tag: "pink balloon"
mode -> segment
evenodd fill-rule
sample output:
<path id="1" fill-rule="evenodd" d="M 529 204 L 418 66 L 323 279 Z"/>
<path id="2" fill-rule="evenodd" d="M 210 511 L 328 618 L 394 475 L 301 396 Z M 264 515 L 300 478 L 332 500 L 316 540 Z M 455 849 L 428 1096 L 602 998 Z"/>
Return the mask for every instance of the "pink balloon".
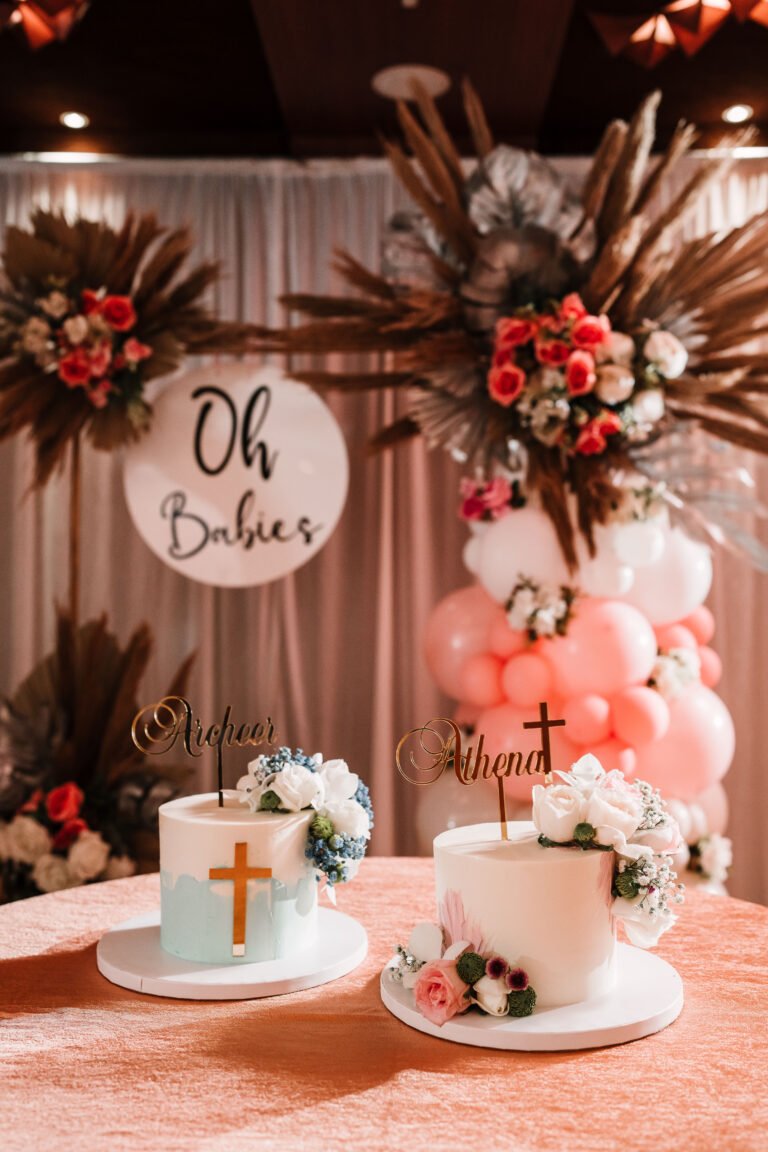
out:
<path id="1" fill-rule="evenodd" d="M 461 673 L 469 657 L 488 652 L 490 631 L 494 622 L 505 619 L 503 609 L 497 604 L 478 586 L 471 586 L 451 593 L 436 605 L 427 622 L 424 637 L 424 649 L 427 665 L 439 689 L 455 699 L 461 699 Z"/>
<path id="2" fill-rule="evenodd" d="M 606 771 L 619 770 L 628 778 L 634 776 L 637 758 L 635 750 L 616 738 L 612 738 L 585 750 L 593 753 Z"/>
<path id="3" fill-rule="evenodd" d="M 729 808 L 727 796 L 721 783 L 717 783 L 702 792 L 695 798 L 695 802 L 704 813 L 706 819 L 708 832 L 723 835 L 728 822 Z"/>
<path id="4" fill-rule="evenodd" d="M 550 666 L 541 656 L 534 652 L 529 652 L 513 656 L 504 666 L 501 676 L 501 686 L 504 694 L 511 703 L 522 708 L 535 706 L 540 702 L 548 700 L 552 690 L 553 675 Z"/>
<path id="5" fill-rule="evenodd" d="M 692 632 L 698 644 L 703 645 L 709 644 L 715 632 L 715 620 L 711 611 L 706 606 L 701 605 L 680 622 L 684 626 Z"/>
<path id="6" fill-rule="evenodd" d="M 583 598 L 578 600 L 566 636 L 550 639 L 540 648 L 555 671 L 555 691 L 565 699 L 586 694 L 610 696 L 624 688 L 647 681 L 657 657 L 657 643 L 651 624 L 638 610 L 623 602 Z"/>
<path id="7" fill-rule="evenodd" d="M 504 617 L 493 622 L 490 632 L 489 647 L 494 654 L 502 659 L 507 659 L 517 653 L 525 650 L 529 642 L 525 632 L 512 629 L 505 615 Z"/>
<path id="8" fill-rule="evenodd" d="M 720 680 L 722 675 L 722 662 L 718 654 L 711 648 L 707 646 L 701 646 L 698 650 L 700 661 L 700 673 L 702 682 L 707 688 L 712 688 L 716 687 Z"/>
<path id="9" fill-rule="evenodd" d="M 471 656 L 462 668 L 459 677 L 459 685 L 461 692 L 461 700 L 479 708 L 488 708 L 501 702 L 504 697 L 501 682 L 502 665 L 499 659 L 488 653 Z"/>
<path id="10" fill-rule="evenodd" d="M 596 694 L 590 694 L 569 699 L 563 706 L 562 715 L 566 722 L 568 737 L 576 743 L 588 747 L 606 740 L 611 735 L 611 712 L 608 700 Z"/>
<path id="11" fill-rule="evenodd" d="M 675 624 L 655 628 L 655 632 L 659 649 L 666 651 L 676 648 L 696 649 L 698 645 L 693 632 L 681 624 Z"/>
<path id="12" fill-rule="evenodd" d="M 733 722 L 729 712 L 718 696 L 701 684 L 692 683 L 669 702 L 670 726 L 662 738 L 639 749 L 636 775 L 661 790 L 662 794 L 689 801 L 722 779 L 731 763 L 735 741 Z"/>
<path id="13" fill-rule="evenodd" d="M 529 753 L 541 749 L 541 729 L 527 729 L 522 726 L 525 721 L 539 721 L 539 708 L 519 709 L 507 703 L 484 711 L 478 718 L 476 733 L 473 742 L 475 749 L 481 733 L 483 737 L 482 753 L 489 755 L 491 765 L 499 753 L 521 752 L 524 764 Z M 579 756 L 579 748 L 565 736 L 563 727 L 549 728 L 553 770 L 566 771 Z M 505 779 L 505 794 L 517 801 L 530 801 L 531 787 L 536 783 L 543 783 L 543 775 L 511 775 Z M 561 714 L 559 701 L 549 700 L 549 713 L 552 718 L 559 718 Z"/>
<path id="14" fill-rule="evenodd" d="M 611 703 L 614 732 L 619 739 L 629 745 L 639 747 L 661 738 L 668 729 L 670 721 L 669 706 L 660 693 L 649 687 L 638 686 L 626 689 L 612 698 Z"/>

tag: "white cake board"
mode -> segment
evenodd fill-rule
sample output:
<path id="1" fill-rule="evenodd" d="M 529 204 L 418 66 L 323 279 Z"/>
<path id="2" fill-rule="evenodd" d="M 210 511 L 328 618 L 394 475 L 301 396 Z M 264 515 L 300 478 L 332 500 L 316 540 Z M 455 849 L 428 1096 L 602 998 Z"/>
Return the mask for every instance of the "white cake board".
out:
<path id="1" fill-rule="evenodd" d="M 676 1020 L 683 1007 L 683 987 L 681 978 L 671 965 L 657 956 L 626 944 L 618 944 L 616 985 L 610 993 L 578 1004 L 554 1008 L 537 1008 L 528 1018 L 494 1017 L 475 1011 L 455 1016 L 440 1027 L 430 1023 L 415 1007 L 412 991 L 391 980 L 386 967 L 381 974 L 381 998 L 388 1010 L 408 1026 L 438 1038 L 462 1044 L 490 1048 L 523 1051 L 564 1051 L 606 1046 L 636 1040 L 661 1030 Z"/>
<path id="2" fill-rule="evenodd" d="M 318 937 L 314 944 L 290 959 L 226 965 L 213 965 L 183 960 L 165 951 L 160 944 L 160 914 L 158 909 L 120 924 L 102 936 L 97 947 L 97 965 L 100 972 L 113 983 L 136 992 L 172 998 L 202 1000 L 238 1000 L 286 994 L 321 985 L 345 975 L 358 966 L 367 955 L 367 935 L 361 924 L 343 913 L 327 908 L 318 908 Z"/>

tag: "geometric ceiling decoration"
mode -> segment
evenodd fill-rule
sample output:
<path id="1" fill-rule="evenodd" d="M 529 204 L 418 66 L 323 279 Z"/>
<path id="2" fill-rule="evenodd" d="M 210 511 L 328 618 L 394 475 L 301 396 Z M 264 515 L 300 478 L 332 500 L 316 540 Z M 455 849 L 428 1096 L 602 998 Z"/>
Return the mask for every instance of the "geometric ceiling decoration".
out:
<path id="1" fill-rule="evenodd" d="M 89 4 L 89 0 L 0 0 L 0 32 L 7 28 L 20 27 L 26 36 L 30 48 L 36 50 L 56 40 L 61 41 L 65 40 L 78 20 L 82 18 Z"/>
<path id="2" fill-rule="evenodd" d="M 653 68 L 678 47 L 689 57 L 695 55 L 732 15 L 741 23 L 748 19 L 768 27 L 768 0 L 672 0 L 653 14 L 621 15 L 592 11 L 588 13 L 591 22 L 612 56 L 622 54 L 646 68 Z"/>

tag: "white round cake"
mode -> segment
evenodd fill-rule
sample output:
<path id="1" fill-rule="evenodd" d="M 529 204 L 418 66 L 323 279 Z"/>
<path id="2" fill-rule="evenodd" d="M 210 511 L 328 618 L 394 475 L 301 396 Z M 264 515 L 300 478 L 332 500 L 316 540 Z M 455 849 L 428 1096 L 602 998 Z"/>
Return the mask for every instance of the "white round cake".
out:
<path id="1" fill-rule="evenodd" d="M 248 812 L 235 794 L 224 793 L 224 806 L 219 808 L 217 792 L 178 798 L 159 807 L 161 902 L 161 941 L 163 949 L 184 959 L 212 964 L 248 963 L 289 957 L 313 944 L 317 933 L 317 883 L 313 866 L 306 856 L 309 826 L 316 812 Z"/>
<path id="2" fill-rule="evenodd" d="M 509 841 L 501 840 L 498 823 L 474 825 L 445 831 L 433 840 L 440 926 L 453 943 L 466 939 L 481 953 L 494 952 L 528 973 L 540 1007 L 553 1007 L 587 1000 L 611 990 L 615 982 L 616 929 L 611 910 L 614 852 L 541 846 L 533 822 L 510 822 L 508 826 Z"/>

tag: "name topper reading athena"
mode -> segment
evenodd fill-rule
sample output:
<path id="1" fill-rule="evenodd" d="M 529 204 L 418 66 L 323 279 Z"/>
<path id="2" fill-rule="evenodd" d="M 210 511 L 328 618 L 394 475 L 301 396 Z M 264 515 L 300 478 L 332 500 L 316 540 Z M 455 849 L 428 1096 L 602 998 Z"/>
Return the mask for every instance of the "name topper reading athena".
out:
<path id="1" fill-rule="evenodd" d="M 270 716 L 254 723 L 241 723 L 236 727 L 231 718 L 232 706 L 226 705 L 223 720 L 206 727 L 194 713 L 189 700 L 180 696 L 167 696 L 156 703 L 143 707 L 134 717 L 131 728 L 133 744 L 144 754 L 159 755 L 170 751 L 180 739 L 187 754 L 198 758 L 206 746 L 216 749 L 219 806 L 223 806 L 223 747 L 237 747 L 256 746 L 263 743 L 274 745 L 277 734 Z"/>
<path id="2" fill-rule="evenodd" d="M 471 785 L 479 779 L 498 779 L 499 815 L 502 839 L 507 839 L 505 795 L 503 785 L 504 779 L 512 775 L 543 775 L 546 783 L 551 781 L 552 766 L 549 728 L 566 725 L 563 719 L 549 719 L 547 703 L 539 703 L 540 720 L 524 722 L 523 727 L 527 729 L 542 729 L 541 749 L 531 750 L 526 757 L 519 751 L 499 752 L 493 760 L 483 749 L 485 736 L 478 734 L 476 748 L 470 745 L 465 755 L 462 749 L 461 730 L 455 722 L 447 718 L 436 718 L 419 728 L 412 729 L 401 738 L 396 748 L 396 762 L 399 773 L 411 783 L 422 786 L 434 783 L 440 778 L 448 765 L 452 764 L 457 778 L 462 785 Z"/>

